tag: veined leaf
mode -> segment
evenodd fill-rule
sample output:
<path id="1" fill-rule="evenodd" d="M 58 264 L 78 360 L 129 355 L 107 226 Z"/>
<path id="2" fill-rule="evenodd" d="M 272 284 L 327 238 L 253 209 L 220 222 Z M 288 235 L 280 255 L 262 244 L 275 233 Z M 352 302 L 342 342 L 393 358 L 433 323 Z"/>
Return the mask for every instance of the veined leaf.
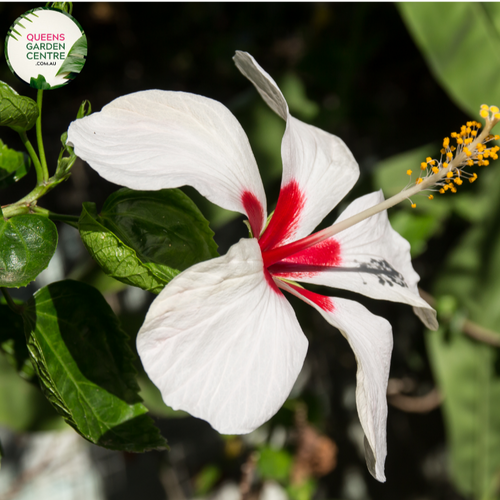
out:
<path id="1" fill-rule="evenodd" d="M 0 286 L 9 288 L 25 286 L 36 278 L 48 265 L 56 249 L 58 238 L 56 226 L 48 218 L 38 215 L 17 215 L 8 220 L 0 219 Z"/>
<path id="2" fill-rule="evenodd" d="M 98 216 L 94 205 L 90 203 L 84 204 L 79 223 L 81 237 L 88 250 L 106 274 L 125 283 L 157 293 L 178 273 L 196 263 L 217 256 L 216 245 L 213 240 L 213 232 L 209 229 L 208 224 L 192 201 L 179 190 L 148 191 L 144 192 L 121 189 L 109 197 L 104 206 L 100 216 Z"/>
<path id="3" fill-rule="evenodd" d="M 74 281 L 66 280 L 40 289 L 26 305 L 23 316 L 29 351 L 45 395 L 64 419 L 89 441 L 111 449 L 139 452 L 165 447 L 166 443 L 148 415 L 146 407 L 141 403 L 134 365 L 134 356 L 128 344 L 128 337 L 120 328 L 118 320 L 101 294 L 91 286 Z"/>
<path id="4" fill-rule="evenodd" d="M 19 152 L 9 148 L 0 139 L 0 189 L 3 189 L 16 182 L 25 176 L 29 170 L 31 163 L 29 156 L 25 153 Z"/>
<path id="5" fill-rule="evenodd" d="M 38 108 L 35 101 L 25 96 L 21 96 L 13 89 L 5 83 L 0 81 L 0 126 L 7 126 L 18 132 L 26 131 L 30 129 L 34 126 L 39 114 Z"/>

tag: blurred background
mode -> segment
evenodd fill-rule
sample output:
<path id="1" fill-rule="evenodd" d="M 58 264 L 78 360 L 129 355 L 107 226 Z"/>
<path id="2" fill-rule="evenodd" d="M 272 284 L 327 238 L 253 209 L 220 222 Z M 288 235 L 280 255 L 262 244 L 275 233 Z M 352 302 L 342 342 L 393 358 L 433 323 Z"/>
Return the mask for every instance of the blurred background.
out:
<path id="1" fill-rule="evenodd" d="M 392 226 L 411 242 L 415 268 L 421 277 L 421 287 L 439 312 L 440 331 L 427 332 L 408 306 L 377 301 L 340 291 L 336 295 L 359 300 L 371 311 L 388 319 L 393 326 L 394 345 L 389 388 L 387 482 L 381 485 L 369 475 L 364 460 L 362 432 L 355 408 L 356 361 L 346 341 L 311 308 L 290 298 L 310 345 L 306 364 L 288 402 L 270 422 L 248 436 L 219 436 L 207 423 L 168 409 L 144 374 L 139 377 L 143 396 L 171 450 L 137 455 L 113 452 L 86 443 L 62 422 L 36 388 L 23 381 L 2 356 L 0 360 L 0 438 L 5 449 L 0 478 L 0 499 L 139 499 L 236 498 L 296 499 L 363 500 L 486 500 L 500 498 L 500 275 L 500 174 L 494 164 L 478 169 L 479 181 L 431 201 L 425 196 L 390 211 Z M 263 177 L 270 210 L 277 201 L 281 174 L 280 145 L 285 123 L 268 109 L 250 83 L 237 70 L 232 61 L 235 50 L 249 51 L 281 87 L 293 115 L 342 138 L 358 160 L 362 176 L 352 191 L 322 224 L 331 224 L 346 205 L 358 196 L 382 188 L 387 197 L 400 191 L 408 183 L 407 168 L 417 169 L 426 156 L 438 157 L 442 139 L 469 120 L 477 119 L 480 103 L 500 105 L 500 4 L 469 3 L 392 4 L 388 3 L 102 3 L 75 3 L 73 14 L 85 31 L 90 46 L 84 71 L 66 87 L 44 93 L 43 127 L 49 167 L 55 165 L 62 135 L 84 99 L 89 99 L 95 112 L 120 95 L 147 89 L 182 90 L 219 100 L 234 113 L 247 133 Z M 39 287 L 68 276 L 98 287 L 120 318 L 133 343 L 153 295 L 106 278 L 89 257 L 75 229 L 61 224 L 59 248 L 49 268 L 17 296 L 27 298 Z M 56 212 L 79 215 L 83 201 L 94 201 L 99 209 L 117 186 L 104 181 L 82 161 L 76 162 L 70 180 L 43 199 L 41 205 Z M 221 254 L 247 233 L 240 215 L 221 210 L 186 188 L 211 224 Z M 0 36 L 25 11 L 43 4 L 1 3 L 0 8 Z M 2 195 L 2 205 L 16 200 L 32 188 L 36 177 L 34 172 Z M 37 93 L 11 75 L 2 53 L 0 79 L 33 99 Z M 0 136 L 9 147 L 23 149 L 17 135 L 6 128 Z M 317 286 L 318 293 L 332 293 Z"/>

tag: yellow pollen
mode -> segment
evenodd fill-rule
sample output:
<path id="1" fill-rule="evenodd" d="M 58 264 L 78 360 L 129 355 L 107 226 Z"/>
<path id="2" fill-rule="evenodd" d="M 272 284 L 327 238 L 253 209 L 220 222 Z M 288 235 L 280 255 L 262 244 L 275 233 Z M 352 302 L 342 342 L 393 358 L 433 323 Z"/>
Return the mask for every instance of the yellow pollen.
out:
<path id="1" fill-rule="evenodd" d="M 414 208 L 412 209 L 416 208 L 416 204 L 414 203 L 412 203 L 411 206 L 411 208 Z"/>
<path id="2" fill-rule="evenodd" d="M 459 178 L 455 178 L 454 180 L 455 184 L 460 185 L 464 182 Z"/>
<path id="3" fill-rule="evenodd" d="M 437 167 L 432 167 L 432 172 L 435 174 L 439 173 L 439 168 Z"/>
<path id="4" fill-rule="evenodd" d="M 489 114 L 488 110 L 483 108 L 480 112 L 480 116 L 483 118 L 488 118 Z"/>
<path id="5" fill-rule="evenodd" d="M 445 191 L 442 187 L 439 191 L 440 194 L 444 194 L 445 192 Z"/>
<path id="6" fill-rule="evenodd" d="M 411 176 L 412 174 L 412 170 L 408 169 L 406 173 L 407 173 L 407 175 Z"/>
<path id="7" fill-rule="evenodd" d="M 451 191 L 452 193 L 456 193 L 457 191 L 458 190 L 454 187 L 451 187 Z"/>
<path id="8" fill-rule="evenodd" d="M 499 113 L 500 111 L 500 109 L 496 106 L 490 106 L 489 109 L 491 112 L 495 114 L 495 113 Z"/>
<path id="9" fill-rule="evenodd" d="M 459 138 L 457 140 L 457 144 L 463 144 L 463 139 Z"/>
<path id="10" fill-rule="evenodd" d="M 447 178 L 451 178 L 453 177 L 453 173 L 454 172 L 450 171 L 446 174 Z"/>
<path id="11" fill-rule="evenodd" d="M 429 201 L 430 200 L 433 200 L 434 196 L 432 194 L 428 196 Z"/>
<path id="12" fill-rule="evenodd" d="M 469 178 L 469 182 L 472 183 L 476 180 L 478 176 L 477 175 L 476 173 L 473 173 L 473 176 Z"/>
<path id="13" fill-rule="evenodd" d="M 424 170 L 427 168 L 427 164 L 426 162 L 422 162 L 421 165 L 421 169 Z"/>
<path id="14" fill-rule="evenodd" d="M 416 181 L 416 184 L 419 184 L 423 182 L 423 180 L 420 176 Z"/>

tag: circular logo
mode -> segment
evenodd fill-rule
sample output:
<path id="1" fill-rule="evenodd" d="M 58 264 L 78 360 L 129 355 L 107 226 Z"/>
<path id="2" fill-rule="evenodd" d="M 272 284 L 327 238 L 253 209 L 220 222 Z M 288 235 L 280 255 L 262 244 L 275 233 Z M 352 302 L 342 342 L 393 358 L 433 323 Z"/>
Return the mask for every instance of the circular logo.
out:
<path id="1" fill-rule="evenodd" d="M 76 20 L 70 15 L 60 10 L 52 8 L 38 8 L 29 11 L 19 17 L 13 24 L 8 32 L 5 43 L 5 51 L 7 62 L 12 72 L 22 80 L 34 88 L 41 89 L 49 89 L 58 88 L 65 85 L 79 74 L 85 64 L 87 53 L 87 39 L 82 29 Z"/>

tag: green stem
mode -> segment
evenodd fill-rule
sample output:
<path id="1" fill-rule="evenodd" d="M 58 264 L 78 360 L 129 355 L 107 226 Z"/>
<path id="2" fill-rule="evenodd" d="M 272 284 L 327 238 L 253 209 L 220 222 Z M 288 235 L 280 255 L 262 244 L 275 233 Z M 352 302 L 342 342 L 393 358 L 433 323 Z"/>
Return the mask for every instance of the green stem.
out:
<path id="1" fill-rule="evenodd" d="M 65 214 L 59 214 L 37 206 L 31 207 L 31 212 L 45 216 L 52 220 L 64 222 L 76 228 L 78 228 L 79 217 Z"/>
<path id="2" fill-rule="evenodd" d="M 21 314 L 23 310 L 23 306 L 17 305 L 10 296 L 10 295 L 5 287 L 0 287 L 0 289 L 6 301 L 8 306 L 11 310 L 17 314 Z"/>
<path id="3" fill-rule="evenodd" d="M 39 113 L 39 115 L 36 121 L 36 130 L 38 149 L 41 165 L 42 172 L 43 182 L 48 181 L 49 177 L 48 169 L 45 154 L 42 135 L 42 128 L 41 124 L 42 114 L 42 109 L 43 91 L 41 88 L 37 93 L 37 102 Z"/>
<path id="4" fill-rule="evenodd" d="M 37 177 L 37 186 L 43 182 L 43 175 L 44 175 L 42 166 L 38 157 L 30 141 L 29 140 L 25 131 L 23 131 L 18 133 L 32 161 L 36 171 Z"/>

